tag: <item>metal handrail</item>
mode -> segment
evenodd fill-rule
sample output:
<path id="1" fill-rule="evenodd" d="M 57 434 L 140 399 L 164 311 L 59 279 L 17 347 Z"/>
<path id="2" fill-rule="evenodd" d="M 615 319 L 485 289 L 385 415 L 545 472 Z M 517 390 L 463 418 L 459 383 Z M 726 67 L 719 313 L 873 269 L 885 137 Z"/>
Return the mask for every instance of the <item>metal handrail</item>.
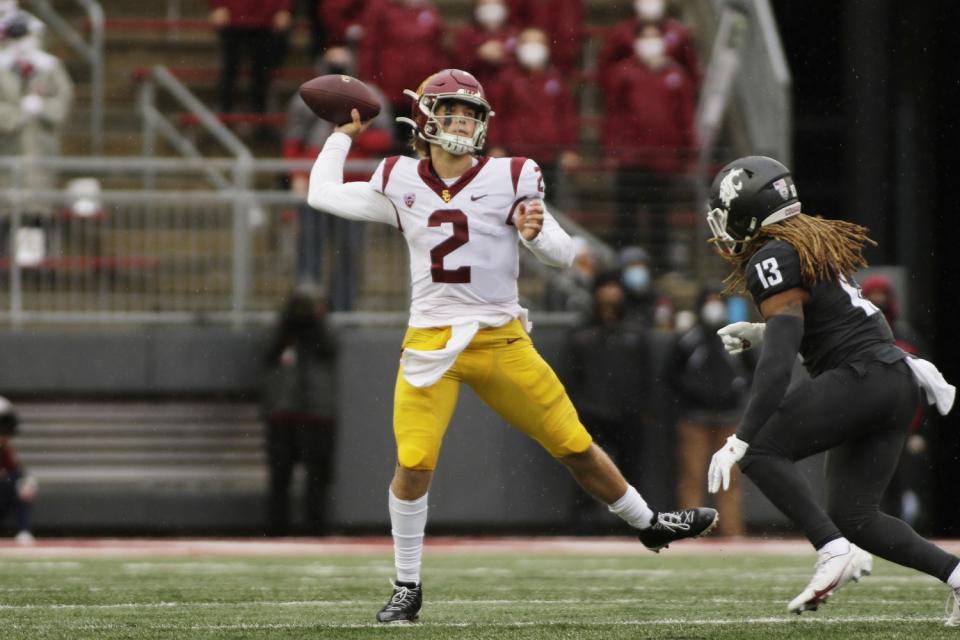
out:
<path id="1" fill-rule="evenodd" d="M 103 129 L 104 109 L 104 71 L 105 67 L 104 46 L 104 12 L 101 5 L 95 0 L 75 0 L 87 13 L 90 30 L 90 43 L 86 42 L 83 36 L 53 8 L 49 0 L 30 0 L 31 7 L 40 18 L 61 36 L 68 45 L 88 62 L 91 68 L 91 154 L 96 155 L 103 153 L 104 135 Z"/>

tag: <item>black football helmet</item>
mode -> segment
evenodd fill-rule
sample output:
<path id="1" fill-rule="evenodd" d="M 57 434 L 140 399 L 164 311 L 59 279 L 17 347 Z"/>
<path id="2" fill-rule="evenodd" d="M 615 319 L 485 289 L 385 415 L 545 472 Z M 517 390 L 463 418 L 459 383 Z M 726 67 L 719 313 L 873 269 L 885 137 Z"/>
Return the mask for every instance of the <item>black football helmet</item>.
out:
<path id="1" fill-rule="evenodd" d="M 741 253 L 746 243 L 754 237 L 761 227 L 776 223 L 801 212 L 801 205 L 790 171 L 778 161 L 764 156 L 747 156 L 729 163 L 715 177 L 711 187 L 707 220 L 714 237 L 709 240 L 716 244 L 721 252 L 727 255 L 737 255 Z"/>

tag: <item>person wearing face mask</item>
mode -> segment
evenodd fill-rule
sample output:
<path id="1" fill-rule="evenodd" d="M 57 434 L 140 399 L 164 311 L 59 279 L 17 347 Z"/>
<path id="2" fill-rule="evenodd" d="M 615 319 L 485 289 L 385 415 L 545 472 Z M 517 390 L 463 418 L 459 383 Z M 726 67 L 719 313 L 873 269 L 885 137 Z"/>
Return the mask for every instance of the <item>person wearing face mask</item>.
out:
<path id="1" fill-rule="evenodd" d="M 650 266 L 650 253 L 638 246 L 627 246 L 621 250 L 618 257 L 621 271 L 621 278 L 626 294 L 626 311 L 628 318 L 631 322 L 644 327 L 653 327 L 655 323 L 655 313 L 660 297 L 653 284 Z"/>
<path id="2" fill-rule="evenodd" d="M 562 379 L 583 421 L 591 426 L 591 432 L 604 449 L 609 452 L 622 470 L 629 475 L 641 475 L 640 460 L 645 432 L 651 422 L 649 393 L 652 386 L 650 347 L 648 334 L 643 327 L 629 321 L 627 314 L 627 294 L 617 271 L 599 273 L 593 285 L 591 312 L 580 326 L 572 330 L 568 338 Z M 585 526 L 590 503 L 582 499 L 575 502 L 574 519 L 582 531 Z"/>
<path id="3" fill-rule="evenodd" d="M 655 25 L 663 34 L 664 50 L 665 55 L 676 62 L 685 70 L 695 91 L 699 89 L 703 75 L 692 33 L 682 22 L 669 16 L 668 0 L 634 0 L 634 15 L 614 25 L 608 33 L 597 59 L 597 72 L 602 86 L 607 89 L 610 83 L 612 74 L 619 62 L 631 57 L 634 53 L 634 41 L 638 33 L 648 25 Z"/>
<path id="4" fill-rule="evenodd" d="M 720 294 L 723 288 L 720 283 L 709 283 L 702 288 L 696 305 L 698 320 L 691 328 L 676 337 L 668 356 L 665 376 L 673 393 L 677 414 L 678 498 L 681 504 L 693 504 L 705 499 L 706 471 L 713 451 L 724 444 L 729 436 L 735 433 L 749 387 L 751 366 L 744 356 L 728 354 L 716 331 L 727 323 L 726 305 Z M 718 495 L 716 508 L 724 515 L 717 528 L 721 536 L 740 536 L 745 533 L 742 511 L 742 487 L 735 483 L 728 492 Z"/>
<path id="5" fill-rule="evenodd" d="M 447 49 L 446 27 L 441 14 L 432 0 L 369 0 L 360 20 L 362 36 L 358 44 L 358 79 L 376 84 L 389 99 L 394 113 L 406 113 L 409 109 L 409 101 L 403 93 L 404 89 L 415 87 L 438 68 L 446 67 L 452 53 Z M 404 125 L 396 123 L 394 138 L 398 142 L 393 151 L 400 154 L 406 151 L 401 141 L 406 140 L 408 132 Z"/>
<path id="6" fill-rule="evenodd" d="M 0 155 L 33 158 L 54 157 L 60 155 L 60 142 L 65 124 L 70 114 L 73 96 L 73 84 L 61 60 L 42 50 L 39 36 L 30 31 L 29 19 L 19 15 L 15 20 L 8 22 L 4 30 L 4 46 L 0 51 Z M 23 227 L 40 228 L 39 232 L 20 230 L 43 238 L 43 253 L 38 258 L 56 250 L 57 239 L 53 234 L 53 210 L 49 202 L 27 201 L 24 205 Z M 46 167 L 35 165 L 23 170 L 17 186 L 32 190 L 49 190 L 58 187 L 58 177 L 56 172 Z M 0 188 L 10 188 L 12 176 L 5 171 L 0 177 Z M 9 246 L 9 242 L 3 242 L 2 251 Z M 4 225 L 10 219 L 3 215 Z"/>
<path id="7" fill-rule="evenodd" d="M 685 72 L 666 55 L 663 34 L 654 26 L 646 26 L 634 40 L 634 56 L 620 63 L 612 75 L 609 89 L 606 94 L 603 138 L 608 164 L 617 171 L 616 188 L 617 212 L 615 241 L 621 245 L 642 242 L 654 253 L 654 267 L 659 270 L 666 269 L 669 237 L 668 216 L 671 207 L 687 196 L 682 190 L 685 181 L 679 179 L 695 156 L 694 112 L 695 100 L 693 88 Z"/>
<path id="8" fill-rule="evenodd" d="M 319 215 L 304 202 L 299 212 L 298 257 L 298 279 L 319 282 L 323 281 L 324 248 L 326 244 L 337 247 L 331 274 L 337 277 L 326 283 L 330 293 L 330 306 L 333 311 L 346 311 L 353 308 L 357 278 L 357 261 L 363 236 L 363 226 L 338 218 Z M 296 91 L 289 100 L 283 145 L 283 157 L 292 160 L 315 159 L 324 143 L 333 131 L 334 124 L 316 117 Z M 368 129 L 358 136 L 350 150 L 349 159 L 363 159 L 383 157 L 395 146 L 392 110 L 386 98 L 375 85 L 367 84 L 380 98 L 381 110 Z M 336 46 L 326 50 L 314 67 L 316 75 L 339 74 L 355 76 L 355 57 L 348 47 Z M 308 190 L 309 170 L 297 170 L 289 175 L 289 186 L 293 192 L 305 197 Z M 369 180 L 370 173 L 346 172 L 346 181 Z"/>
<path id="9" fill-rule="evenodd" d="M 584 35 L 583 25 L 586 23 L 583 0 L 509 0 L 510 18 L 513 25 L 516 29 L 537 28 L 547 34 L 551 49 L 552 63 L 566 75 L 582 68 L 581 51 Z"/>
<path id="10" fill-rule="evenodd" d="M 575 170 L 580 165 L 580 158 L 576 150 L 579 140 L 578 115 L 572 93 L 561 71 L 550 62 L 551 50 L 545 32 L 531 27 L 520 34 L 516 51 L 517 65 L 504 73 L 495 91 L 497 102 L 505 106 L 498 113 L 498 126 L 492 130 L 488 142 L 492 149 L 490 153 L 495 156 L 511 155 L 539 158 L 547 184 L 557 184 L 562 174 Z"/>
<path id="11" fill-rule="evenodd" d="M 494 88 L 499 82 L 504 70 L 508 68 L 517 44 L 518 30 L 508 24 L 508 8 L 505 0 L 477 0 L 474 5 L 473 21 L 457 32 L 454 56 L 460 68 L 469 70 L 484 86 L 491 87 L 491 96 Z"/>

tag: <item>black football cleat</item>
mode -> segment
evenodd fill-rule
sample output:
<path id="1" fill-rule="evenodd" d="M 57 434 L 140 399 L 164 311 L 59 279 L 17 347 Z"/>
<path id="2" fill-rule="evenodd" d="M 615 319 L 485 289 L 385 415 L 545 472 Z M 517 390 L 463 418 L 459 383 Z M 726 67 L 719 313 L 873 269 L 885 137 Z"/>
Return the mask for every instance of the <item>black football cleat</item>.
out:
<path id="1" fill-rule="evenodd" d="M 673 511 L 658 512 L 652 526 L 639 531 L 638 537 L 646 548 L 657 553 L 671 543 L 679 540 L 697 538 L 710 532 L 716 525 L 718 521 L 718 513 L 715 509 L 703 507 Z"/>
<path id="2" fill-rule="evenodd" d="M 377 620 L 382 623 L 401 624 L 411 623 L 416 620 L 422 605 L 422 585 L 409 582 L 393 582 L 393 595 L 383 608 L 377 613 Z"/>

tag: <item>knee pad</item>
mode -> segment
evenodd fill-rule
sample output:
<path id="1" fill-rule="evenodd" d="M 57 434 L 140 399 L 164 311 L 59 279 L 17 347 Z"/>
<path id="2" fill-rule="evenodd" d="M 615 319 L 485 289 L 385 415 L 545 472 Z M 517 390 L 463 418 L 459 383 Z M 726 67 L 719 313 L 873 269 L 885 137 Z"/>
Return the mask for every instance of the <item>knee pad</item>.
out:
<path id="1" fill-rule="evenodd" d="M 436 455 L 432 455 L 420 448 L 411 446 L 398 447 L 398 464 L 404 468 L 414 470 L 434 470 L 436 466 Z"/>

